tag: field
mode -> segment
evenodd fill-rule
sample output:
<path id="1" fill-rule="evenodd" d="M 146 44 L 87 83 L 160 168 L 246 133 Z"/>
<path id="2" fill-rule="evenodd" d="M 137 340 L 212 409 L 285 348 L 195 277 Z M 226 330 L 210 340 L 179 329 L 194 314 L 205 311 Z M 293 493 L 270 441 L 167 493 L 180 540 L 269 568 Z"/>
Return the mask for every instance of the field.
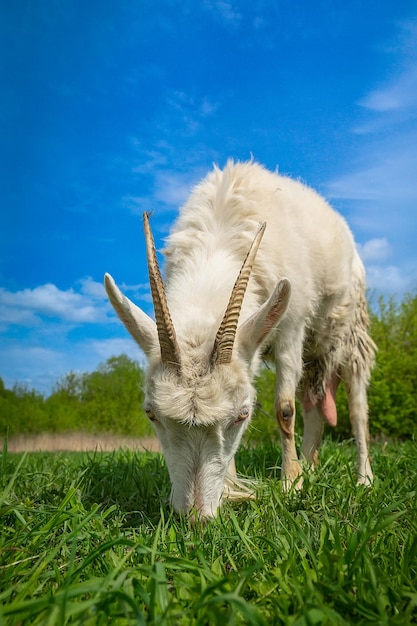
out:
<path id="1" fill-rule="evenodd" d="M 74 452 L 87 451 L 112 451 L 121 448 L 144 452 L 144 451 L 161 452 L 161 446 L 158 439 L 154 437 L 131 437 L 107 433 L 103 433 L 98 436 L 89 433 L 72 431 L 72 432 L 57 433 L 25 434 L 13 435 L 8 438 L 7 446 L 8 452 L 29 452 L 46 451 L 50 452 L 63 451 L 70 451 Z M 0 440 L 0 445 L 4 445 L 4 440 Z"/>
<path id="2" fill-rule="evenodd" d="M 325 440 L 319 469 L 306 477 L 302 492 L 283 495 L 279 481 L 280 452 L 271 445 L 240 451 L 237 466 L 243 474 L 257 478 L 258 499 L 225 505 L 219 518 L 205 525 L 172 515 L 168 507 L 169 481 L 163 458 L 158 454 L 120 450 L 115 452 L 77 453 L 69 452 L 12 454 L 4 448 L 0 463 L 0 624 L 85 625 L 134 625 L 280 624 L 300 626 L 356 624 L 403 625 L 417 623 L 417 445 L 413 442 L 372 445 L 373 465 L 376 477 L 373 488 L 355 487 L 355 450 L 352 442 L 337 443 Z"/>

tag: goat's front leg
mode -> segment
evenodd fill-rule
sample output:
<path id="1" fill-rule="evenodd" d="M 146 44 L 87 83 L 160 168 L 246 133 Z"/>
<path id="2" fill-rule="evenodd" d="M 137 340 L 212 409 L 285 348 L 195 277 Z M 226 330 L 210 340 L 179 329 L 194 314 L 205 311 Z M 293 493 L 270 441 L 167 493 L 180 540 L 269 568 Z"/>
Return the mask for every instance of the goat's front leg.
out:
<path id="1" fill-rule="evenodd" d="M 280 429 L 282 450 L 282 481 L 284 490 L 288 491 L 293 484 L 298 489 L 302 487 L 302 469 L 297 454 L 295 443 L 295 419 L 296 415 L 295 404 L 295 392 L 298 381 L 301 375 L 301 358 L 302 342 L 297 348 L 292 347 L 291 351 L 284 351 L 281 349 L 275 358 L 276 362 L 277 376 L 275 394 L 275 415 Z"/>
<path id="2" fill-rule="evenodd" d="M 282 481 L 284 491 L 288 491 L 294 483 L 297 489 L 302 487 L 302 480 L 301 476 L 302 470 L 301 466 L 298 460 L 295 442 L 295 406 L 294 397 L 289 398 L 277 398 L 275 405 L 275 413 L 280 430 L 282 451 Z"/>

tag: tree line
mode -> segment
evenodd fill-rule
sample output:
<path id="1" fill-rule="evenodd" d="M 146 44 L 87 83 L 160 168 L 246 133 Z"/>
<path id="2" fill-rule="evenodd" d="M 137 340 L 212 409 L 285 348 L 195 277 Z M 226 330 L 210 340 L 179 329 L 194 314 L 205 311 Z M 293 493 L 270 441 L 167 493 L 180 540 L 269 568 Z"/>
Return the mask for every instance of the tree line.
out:
<path id="1" fill-rule="evenodd" d="M 144 374 L 139 364 L 124 355 L 109 359 L 96 370 L 90 373 L 68 373 L 56 383 L 51 394 L 47 397 L 34 390 L 17 384 L 10 390 L 6 389 L 0 378 L 0 434 L 2 435 L 8 430 L 9 434 L 51 432 L 80 431 L 101 433 L 105 432 L 138 436 L 149 435 L 152 431 L 143 409 L 143 388 Z"/>
<path id="2" fill-rule="evenodd" d="M 154 433 L 143 410 L 143 391 L 144 373 L 140 365 L 125 355 L 109 358 L 92 373 L 69 373 L 56 383 L 51 394 L 47 397 L 34 390 L 18 384 L 11 389 L 6 389 L 0 377 L 0 436 L 5 434 L 73 431 L 81 431 L 97 433 L 106 432 L 136 436 L 145 436 Z M 378 347 L 377 359 L 369 390 L 370 427 L 371 435 L 382 435 L 402 438 L 417 436 L 417 296 L 406 295 L 401 303 L 381 298 L 371 310 L 371 334 Z M 261 370 L 256 382 L 257 392 L 257 409 L 247 437 L 254 442 L 277 437 L 278 430 L 273 418 L 274 372 L 266 367 Z M 351 436 L 346 395 L 342 385 L 338 392 L 338 429 L 331 434 L 338 437 Z M 297 430 L 302 431 L 302 420 L 298 419 Z"/>

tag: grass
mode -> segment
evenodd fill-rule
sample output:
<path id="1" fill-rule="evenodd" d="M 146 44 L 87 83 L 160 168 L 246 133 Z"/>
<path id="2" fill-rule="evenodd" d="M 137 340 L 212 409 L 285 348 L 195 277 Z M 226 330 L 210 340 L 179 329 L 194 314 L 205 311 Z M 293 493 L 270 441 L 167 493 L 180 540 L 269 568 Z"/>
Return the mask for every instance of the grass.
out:
<path id="1" fill-rule="evenodd" d="M 325 440 L 320 469 L 306 477 L 304 491 L 283 496 L 278 478 L 277 452 L 272 445 L 239 452 L 238 465 L 242 472 L 259 480 L 259 499 L 225 506 L 218 519 L 203 526 L 172 515 L 167 504 L 170 482 L 161 456 L 126 452 L 90 454 L 40 453 L 13 456 L 4 449 L 0 464 L 0 624 L 83 625 L 134 625 L 281 624 L 299 626 L 356 624 L 403 625 L 417 623 L 417 445 L 413 442 L 373 446 L 372 453 L 376 479 L 373 488 L 356 488 L 354 470 L 355 450 L 351 442 L 340 444 Z"/>

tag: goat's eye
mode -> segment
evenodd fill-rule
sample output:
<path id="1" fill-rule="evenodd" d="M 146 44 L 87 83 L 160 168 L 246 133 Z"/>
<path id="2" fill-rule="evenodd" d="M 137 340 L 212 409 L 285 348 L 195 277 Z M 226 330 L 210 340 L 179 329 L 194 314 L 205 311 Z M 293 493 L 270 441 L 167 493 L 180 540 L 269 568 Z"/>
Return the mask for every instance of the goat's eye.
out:
<path id="1" fill-rule="evenodd" d="M 147 407 L 146 406 L 145 411 L 146 415 L 150 421 L 155 423 L 156 422 L 158 421 L 153 410 L 151 408 Z"/>
<path id="2" fill-rule="evenodd" d="M 238 415 L 234 421 L 234 424 L 240 424 L 249 418 L 250 412 L 248 407 L 242 407 L 240 410 Z"/>

